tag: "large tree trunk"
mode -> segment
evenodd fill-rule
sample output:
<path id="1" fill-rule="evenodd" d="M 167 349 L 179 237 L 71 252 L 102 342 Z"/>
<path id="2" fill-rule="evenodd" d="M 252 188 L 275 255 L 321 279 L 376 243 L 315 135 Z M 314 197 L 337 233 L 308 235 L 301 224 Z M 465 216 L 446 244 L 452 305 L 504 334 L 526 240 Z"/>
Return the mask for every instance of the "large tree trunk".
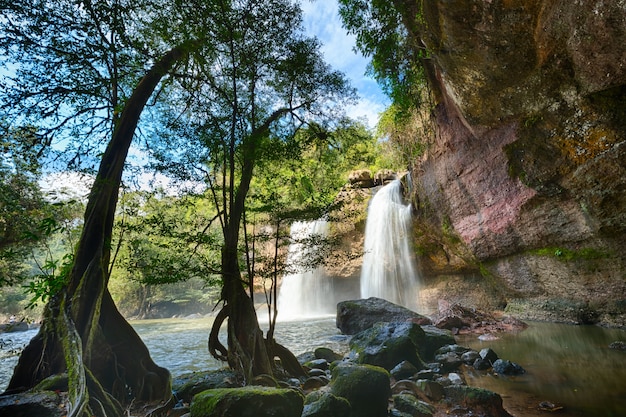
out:
<path id="1" fill-rule="evenodd" d="M 244 145 L 240 181 L 229 206 L 229 211 L 224 229 L 224 245 L 222 249 L 222 272 L 223 284 L 221 297 L 224 305 L 213 324 L 209 339 L 209 351 L 215 358 L 228 361 L 230 367 L 241 373 L 247 383 L 254 377 L 263 374 L 274 375 L 274 357 L 279 356 L 288 371 L 296 377 L 307 374 L 289 350 L 278 344 L 273 339 L 266 340 L 259 326 L 253 299 L 246 293 L 245 284 L 242 279 L 238 253 L 239 234 L 245 206 L 245 201 L 253 175 L 256 145 L 261 136 L 267 134 L 270 125 L 290 110 L 283 108 L 277 110 L 260 126 L 252 132 L 246 144 Z M 227 329 L 228 333 L 228 348 L 223 347 L 218 338 L 218 333 L 224 319 L 228 319 Z"/>
<path id="2" fill-rule="evenodd" d="M 122 415 L 122 406 L 132 399 L 140 401 L 159 401 L 171 398 L 170 373 L 153 362 L 146 347 L 134 330 L 118 311 L 107 289 L 113 223 L 124 164 L 143 108 L 161 79 L 174 64 L 185 56 L 188 48 L 182 46 L 173 49 L 162 57 L 141 80 L 126 104 L 112 138 L 102 158 L 99 171 L 90 195 L 85 214 L 85 224 L 65 288 L 48 303 L 40 332 L 23 351 L 7 390 L 12 392 L 30 389 L 49 376 L 67 372 L 71 406 L 69 415 Z"/>

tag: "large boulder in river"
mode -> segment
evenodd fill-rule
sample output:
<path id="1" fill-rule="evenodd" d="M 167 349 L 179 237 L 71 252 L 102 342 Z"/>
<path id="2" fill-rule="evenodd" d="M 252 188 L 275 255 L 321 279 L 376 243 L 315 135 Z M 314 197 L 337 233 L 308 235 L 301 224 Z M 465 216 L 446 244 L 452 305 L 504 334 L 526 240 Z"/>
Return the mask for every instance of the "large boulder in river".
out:
<path id="1" fill-rule="evenodd" d="M 357 363 L 375 365 L 390 370 L 403 361 L 407 361 L 418 369 L 423 369 L 425 365 L 418 353 L 419 342 L 424 339 L 424 332 L 420 326 L 411 322 L 395 322 L 391 323 L 377 323 L 372 327 L 354 336 L 350 341 L 350 347 Z"/>
<path id="2" fill-rule="evenodd" d="M 365 299 L 343 301 L 337 304 L 336 324 L 343 334 L 354 335 L 373 326 L 376 322 L 399 322 L 410 321 L 420 324 L 430 324 L 431 320 L 427 317 L 423 316 L 418 313 L 401 306 L 379 298 L 372 297 Z"/>
<path id="3" fill-rule="evenodd" d="M 253 386 L 247 386 L 239 388 L 223 388 L 204 391 L 195 396 L 190 407 L 191 417 L 301 417 L 303 409 L 304 396 L 294 389 L 283 389 Z"/>
<path id="4" fill-rule="evenodd" d="M 389 372 L 379 367 L 368 365 L 359 365 L 345 362 L 340 364 L 333 368 L 330 389 L 330 393 L 338 397 L 342 397 L 347 399 L 351 406 L 351 412 L 350 417 L 381 417 L 387 415 L 388 401 L 391 393 Z"/>

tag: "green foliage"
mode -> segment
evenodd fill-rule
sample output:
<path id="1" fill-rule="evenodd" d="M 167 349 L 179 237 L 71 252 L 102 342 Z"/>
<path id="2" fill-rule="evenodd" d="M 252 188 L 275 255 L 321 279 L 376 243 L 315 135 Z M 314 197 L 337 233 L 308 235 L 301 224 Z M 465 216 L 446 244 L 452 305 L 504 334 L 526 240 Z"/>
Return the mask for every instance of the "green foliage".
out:
<path id="1" fill-rule="evenodd" d="M 365 56 L 370 57 L 369 71 L 401 112 L 408 114 L 410 109 L 419 108 L 421 96 L 418 92 L 425 87 L 424 69 L 421 61 L 427 57 L 427 52 L 419 40 L 419 34 L 414 32 L 419 31 L 422 25 L 421 2 L 392 2 L 384 0 L 339 0 L 340 14 L 344 24 L 348 31 L 356 36 L 356 46 Z M 414 16 L 410 22 L 403 16 Z"/>
<path id="2" fill-rule="evenodd" d="M 33 308 L 37 306 L 39 302 L 45 303 L 62 289 L 67 282 L 67 279 L 73 265 L 73 254 L 66 254 L 60 259 L 47 259 L 41 267 L 42 273 L 34 277 L 25 287 L 27 292 L 33 295 L 26 308 Z"/>
<path id="3" fill-rule="evenodd" d="M 158 192 L 138 192 L 128 193 L 123 196 L 121 204 L 122 214 L 116 225 L 116 234 L 119 238 L 119 250 L 115 267 L 119 269 L 117 273 L 143 284 L 156 285 L 184 281 L 195 277 L 213 285 L 219 282 L 216 276 L 219 270 L 219 251 L 221 240 L 219 228 L 211 227 L 216 218 L 215 211 L 206 204 L 207 200 L 204 196 L 185 195 L 180 197 L 167 195 Z"/>
<path id="4" fill-rule="evenodd" d="M 555 247 L 545 247 L 547 248 L 542 248 L 531 251 L 531 253 L 541 256 L 551 256 L 563 261 L 568 261 L 580 259 L 583 260 L 591 260 L 608 258 L 613 256 L 612 254 L 602 250 L 594 248 L 584 248 L 573 250 L 565 248 Z"/>

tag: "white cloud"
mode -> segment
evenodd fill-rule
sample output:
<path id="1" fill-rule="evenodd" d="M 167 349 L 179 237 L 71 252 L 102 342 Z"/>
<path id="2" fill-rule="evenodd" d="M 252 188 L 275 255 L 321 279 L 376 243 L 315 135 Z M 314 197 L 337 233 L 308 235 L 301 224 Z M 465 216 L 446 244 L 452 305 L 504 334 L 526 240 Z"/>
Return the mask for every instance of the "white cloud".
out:
<path id="1" fill-rule="evenodd" d="M 339 17 L 337 0 L 304 0 L 301 4 L 303 10 L 305 30 L 311 35 L 315 36 L 323 43 L 322 51 L 327 62 L 335 69 L 345 73 L 359 93 L 360 99 L 358 104 L 348 109 L 348 115 L 354 118 L 366 118 L 370 127 L 374 127 L 378 121 L 379 113 L 389 105 L 389 100 L 382 92 L 378 85 L 372 78 L 365 75 L 369 60 L 354 50 L 355 46 L 355 36 L 348 34 Z"/>

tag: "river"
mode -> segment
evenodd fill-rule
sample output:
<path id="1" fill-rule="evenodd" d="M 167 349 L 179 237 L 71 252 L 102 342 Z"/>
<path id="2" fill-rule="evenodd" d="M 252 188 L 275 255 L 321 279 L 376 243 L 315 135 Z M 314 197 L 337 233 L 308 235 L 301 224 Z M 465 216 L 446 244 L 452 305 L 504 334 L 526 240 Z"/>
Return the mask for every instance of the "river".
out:
<path id="1" fill-rule="evenodd" d="M 489 346 L 502 358 L 516 362 L 526 369 L 526 374 L 513 378 L 497 377 L 490 374 L 465 371 L 469 385 L 479 386 L 498 392 L 503 398 L 506 409 L 516 417 L 534 417 L 554 414 L 563 417 L 581 417 L 594 416 L 611 417 L 626 416 L 626 352 L 607 348 L 610 343 L 617 340 L 626 341 L 626 331 L 588 326 L 575 326 L 560 324 L 531 322 L 528 329 L 519 333 L 501 335 L 499 340 L 480 341 L 474 336 L 458 337 L 458 343 L 478 350 Z M 133 321 L 131 323 L 147 345 L 156 363 L 169 369 L 173 375 L 218 368 L 224 365 L 211 358 L 207 351 L 207 340 L 212 318 L 196 319 L 172 319 Z M 319 346 L 325 346 L 342 353 L 347 351 L 347 338 L 336 329 L 334 315 L 313 319 L 279 322 L 276 331 L 276 339 L 298 355 Z M 6 387 L 17 358 L 15 352 L 37 333 L 35 329 L 24 332 L 0 334 L 5 346 L 0 349 L 0 392 Z M 563 407 L 558 413 L 539 412 L 537 406 L 541 401 L 549 401 Z"/>

